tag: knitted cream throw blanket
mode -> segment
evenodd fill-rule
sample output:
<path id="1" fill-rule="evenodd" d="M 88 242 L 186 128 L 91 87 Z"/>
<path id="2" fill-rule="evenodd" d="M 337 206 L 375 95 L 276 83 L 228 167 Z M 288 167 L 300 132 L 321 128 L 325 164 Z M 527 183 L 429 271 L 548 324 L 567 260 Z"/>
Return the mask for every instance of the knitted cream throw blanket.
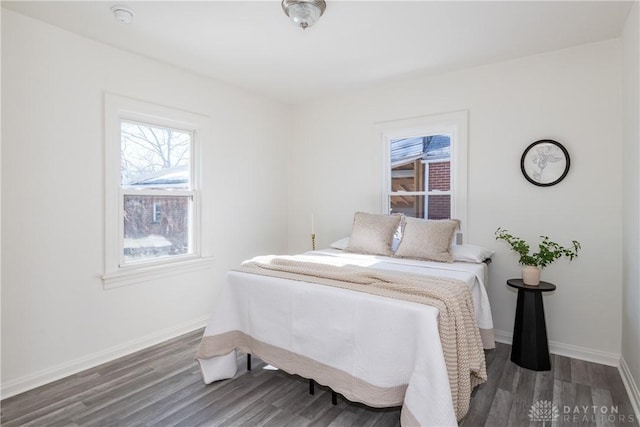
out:
<path id="1" fill-rule="evenodd" d="M 468 412 L 471 393 L 474 387 L 486 381 L 487 377 L 483 347 L 477 324 L 470 290 L 464 282 L 454 279 L 426 276 L 403 272 L 367 268 L 350 265 L 338 266 L 296 260 L 295 257 L 260 257 L 246 262 L 236 269 L 238 271 L 322 284 L 407 301 L 426 304 L 438 308 L 439 334 L 446 364 L 456 416 L 459 421 Z"/>

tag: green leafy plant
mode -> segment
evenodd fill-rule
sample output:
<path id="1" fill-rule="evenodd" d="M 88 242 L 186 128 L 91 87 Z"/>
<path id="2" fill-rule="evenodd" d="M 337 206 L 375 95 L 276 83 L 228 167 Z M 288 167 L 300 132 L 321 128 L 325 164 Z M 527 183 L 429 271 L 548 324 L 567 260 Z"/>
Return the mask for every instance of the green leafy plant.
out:
<path id="1" fill-rule="evenodd" d="M 563 256 L 565 256 L 572 260 L 578 256 L 578 252 L 581 247 L 579 241 L 572 240 L 572 247 L 566 248 L 561 246 L 557 243 L 552 241 L 546 236 L 540 236 L 542 240 L 538 245 L 538 252 L 530 253 L 530 245 L 524 239 L 514 236 L 504 229 L 498 228 L 495 233 L 497 240 L 503 240 L 509 244 L 514 251 L 520 255 L 519 262 L 521 265 L 535 266 L 542 269 Z"/>

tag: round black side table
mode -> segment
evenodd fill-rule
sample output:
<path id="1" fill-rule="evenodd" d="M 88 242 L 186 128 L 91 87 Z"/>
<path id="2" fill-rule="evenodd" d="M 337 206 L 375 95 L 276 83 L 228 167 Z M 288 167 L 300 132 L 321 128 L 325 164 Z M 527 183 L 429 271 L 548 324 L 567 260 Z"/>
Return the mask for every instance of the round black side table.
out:
<path id="1" fill-rule="evenodd" d="M 542 293 L 556 290 L 556 285 L 541 281 L 538 286 L 525 285 L 521 279 L 508 279 L 506 285 L 518 289 L 518 295 L 512 342 L 511 361 L 522 367 L 536 371 L 546 371 L 551 369 L 545 320 Z"/>

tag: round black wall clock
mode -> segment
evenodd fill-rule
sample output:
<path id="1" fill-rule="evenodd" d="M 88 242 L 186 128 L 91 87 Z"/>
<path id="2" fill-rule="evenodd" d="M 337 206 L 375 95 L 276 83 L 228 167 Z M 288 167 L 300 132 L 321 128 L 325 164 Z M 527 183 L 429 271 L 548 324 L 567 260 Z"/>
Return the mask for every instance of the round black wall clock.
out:
<path id="1" fill-rule="evenodd" d="M 553 140 L 539 140 L 528 146 L 523 153 L 521 159 L 521 169 L 524 176 L 531 183 L 538 186 L 551 186 L 556 184 L 563 180 L 569 171 L 570 165 L 570 159 L 569 154 L 563 145 Z"/>

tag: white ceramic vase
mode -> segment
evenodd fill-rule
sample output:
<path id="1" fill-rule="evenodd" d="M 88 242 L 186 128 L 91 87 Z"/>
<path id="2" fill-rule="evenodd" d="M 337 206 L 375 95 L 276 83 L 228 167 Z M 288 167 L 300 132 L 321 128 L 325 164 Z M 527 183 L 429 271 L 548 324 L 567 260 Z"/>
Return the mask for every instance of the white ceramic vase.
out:
<path id="1" fill-rule="evenodd" d="M 541 271 L 538 267 L 534 266 L 524 266 L 522 269 L 522 277 L 524 285 L 533 286 L 538 286 L 540 282 Z"/>

